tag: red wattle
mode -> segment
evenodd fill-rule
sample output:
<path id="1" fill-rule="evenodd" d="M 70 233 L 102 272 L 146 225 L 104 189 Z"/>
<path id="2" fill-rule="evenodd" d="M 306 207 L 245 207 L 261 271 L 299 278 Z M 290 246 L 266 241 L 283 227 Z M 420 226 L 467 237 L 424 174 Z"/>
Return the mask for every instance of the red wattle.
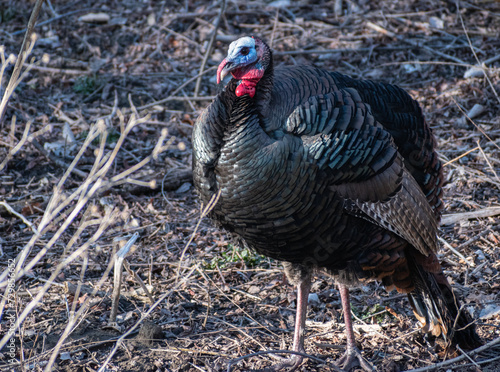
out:
<path id="1" fill-rule="evenodd" d="M 237 87 L 235 91 L 236 96 L 240 97 L 246 94 L 247 94 L 252 98 L 254 97 L 255 93 L 255 87 L 258 81 L 248 80 L 242 80 L 240 84 Z"/>
<path id="2" fill-rule="evenodd" d="M 233 77 L 236 79 L 241 80 L 235 91 L 236 96 L 240 97 L 246 94 L 253 98 L 255 94 L 255 88 L 257 84 L 260 80 L 264 74 L 264 69 L 260 68 L 253 68 L 248 70 L 242 69 L 237 69 L 231 72 Z"/>

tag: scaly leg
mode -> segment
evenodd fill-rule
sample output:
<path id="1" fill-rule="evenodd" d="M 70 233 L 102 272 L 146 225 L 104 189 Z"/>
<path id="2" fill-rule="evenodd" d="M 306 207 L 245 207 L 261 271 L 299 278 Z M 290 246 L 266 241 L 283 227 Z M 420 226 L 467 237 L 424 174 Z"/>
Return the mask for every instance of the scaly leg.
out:
<path id="1" fill-rule="evenodd" d="M 339 366 L 347 371 L 357 366 L 359 366 L 368 372 L 375 371 L 372 365 L 362 357 L 360 350 L 356 346 L 351 313 L 349 290 L 345 285 L 339 283 L 339 288 L 344 316 L 345 327 L 345 331 L 347 342 L 345 354 L 338 361 Z"/>
<path id="2" fill-rule="evenodd" d="M 311 287 L 311 280 L 309 275 L 298 283 L 297 288 L 297 305 L 294 334 L 292 351 L 304 353 L 304 342 L 305 324 L 307 312 L 309 292 Z M 266 370 L 273 371 L 279 371 L 291 368 L 286 371 L 291 372 L 297 369 L 303 360 L 303 356 L 292 354 L 292 356 Z"/>

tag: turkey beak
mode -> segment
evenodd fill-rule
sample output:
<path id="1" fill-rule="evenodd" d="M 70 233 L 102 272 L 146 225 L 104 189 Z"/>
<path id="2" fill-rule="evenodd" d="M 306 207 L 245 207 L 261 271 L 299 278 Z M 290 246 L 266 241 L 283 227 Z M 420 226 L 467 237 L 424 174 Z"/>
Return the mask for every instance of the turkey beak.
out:
<path id="1" fill-rule="evenodd" d="M 217 83 L 218 85 L 231 70 L 233 66 L 234 67 L 232 62 L 231 62 L 226 59 L 224 59 L 220 64 L 217 71 Z"/>

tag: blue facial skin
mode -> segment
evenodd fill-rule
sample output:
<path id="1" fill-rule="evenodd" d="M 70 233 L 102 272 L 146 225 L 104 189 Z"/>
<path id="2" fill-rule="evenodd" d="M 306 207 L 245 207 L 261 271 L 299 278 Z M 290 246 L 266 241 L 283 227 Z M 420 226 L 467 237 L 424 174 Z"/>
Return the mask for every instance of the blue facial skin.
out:
<path id="1" fill-rule="evenodd" d="M 226 60 L 238 66 L 244 66 L 252 63 L 257 60 L 257 53 L 255 47 L 255 40 L 249 37 L 245 37 L 238 40 L 230 44 Z M 249 54 L 243 55 L 241 52 L 243 48 L 247 48 Z"/>

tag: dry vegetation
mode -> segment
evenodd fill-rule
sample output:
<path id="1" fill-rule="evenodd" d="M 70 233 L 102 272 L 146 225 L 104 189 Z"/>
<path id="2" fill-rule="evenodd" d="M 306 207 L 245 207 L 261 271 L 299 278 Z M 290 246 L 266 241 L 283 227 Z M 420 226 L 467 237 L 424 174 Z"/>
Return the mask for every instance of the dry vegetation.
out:
<path id="1" fill-rule="evenodd" d="M 243 34 L 258 34 L 273 45 L 277 64 L 313 64 L 361 78 L 382 80 L 403 86 L 420 102 L 436 134 L 447 175 L 444 198 L 447 215 L 441 228 L 441 257 L 447 276 L 465 301 L 465 310 L 473 313 L 486 346 L 474 354 L 444 355 L 441 342 L 423 338 L 404 295 L 389 293 L 375 283 L 352 291 L 359 341 L 365 355 L 380 371 L 445 370 L 500 371 L 500 177 L 500 2 L 493 0 L 449 1 L 433 0 L 385 1 L 227 1 L 225 13 L 220 17 L 222 2 L 194 0 L 138 1 L 48 1 L 41 9 L 36 30 L 38 38 L 0 124 L 0 288 L 2 292 L 0 334 L 0 371 L 225 371 L 229 361 L 253 352 L 290 348 L 295 294 L 282 275 L 279 264 L 233 246 L 229 238 L 203 218 L 191 182 L 191 132 L 193 121 L 216 93 L 214 68 L 224 56 L 228 43 Z M 301 371 L 329 371 L 345 343 L 338 295 L 330 278 L 318 275 L 308 316 L 307 352 L 325 362 L 310 359 L 302 365 Z M 23 0 L 0 1 L 0 39 L 2 62 L 0 96 L 10 93 L 6 86 L 13 70 L 14 56 L 19 52 L 33 3 Z M 140 236 L 126 257 L 116 319 L 112 316 L 113 266 L 116 253 L 135 232 Z M 268 354 L 249 357 L 233 365 L 232 371 L 264 368 L 272 359 Z M 10 339 L 12 319 L 21 323 Z M 101 19 L 80 17 L 101 12 Z M 433 364 L 457 357 L 448 364 Z"/>

